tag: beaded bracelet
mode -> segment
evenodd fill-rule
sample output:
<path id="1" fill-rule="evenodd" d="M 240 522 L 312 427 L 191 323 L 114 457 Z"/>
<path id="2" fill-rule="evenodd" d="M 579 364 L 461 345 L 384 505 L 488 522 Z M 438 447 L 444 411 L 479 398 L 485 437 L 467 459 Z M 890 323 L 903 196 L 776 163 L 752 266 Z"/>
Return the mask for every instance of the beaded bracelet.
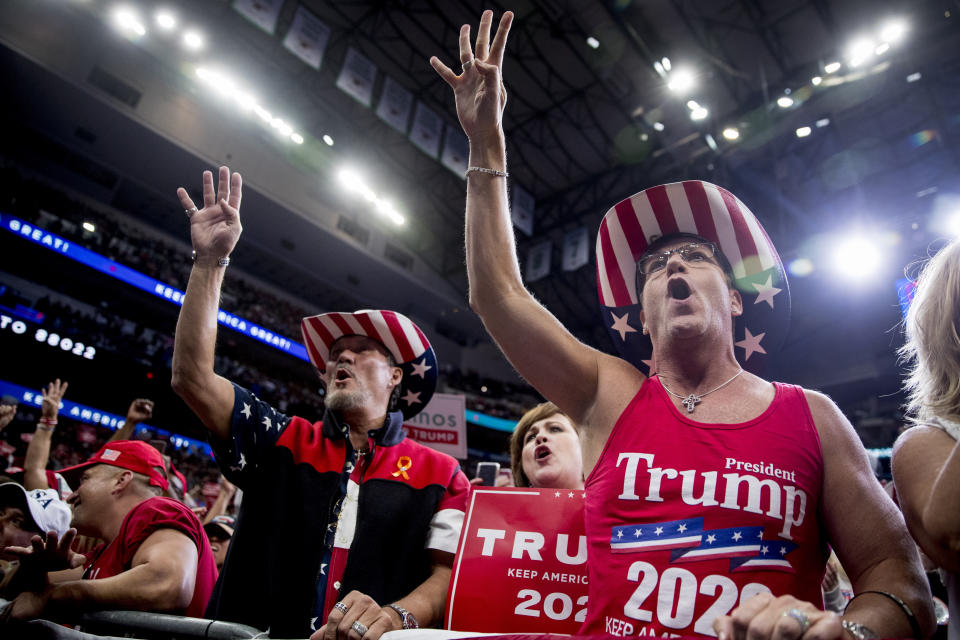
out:
<path id="1" fill-rule="evenodd" d="M 483 167 L 471 166 L 466 169 L 464 174 L 467 178 L 471 172 L 477 172 L 484 173 L 499 177 L 503 177 L 505 178 L 509 176 L 509 172 Z"/>
<path id="2" fill-rule="evenodd" d="M 919 623 L 916 617 L 907 603 L 897 596 L 888 592 L 876 590 L 867 590 L 857 594 L 849 601 L 845 610 L 846 611 L 856 598 L 866 594 L 876 594 L 881 595 L 889 599 L 898 605 L 907 618 L 911 628 L 913 636 L 916 640 L 924 640 Z"/>

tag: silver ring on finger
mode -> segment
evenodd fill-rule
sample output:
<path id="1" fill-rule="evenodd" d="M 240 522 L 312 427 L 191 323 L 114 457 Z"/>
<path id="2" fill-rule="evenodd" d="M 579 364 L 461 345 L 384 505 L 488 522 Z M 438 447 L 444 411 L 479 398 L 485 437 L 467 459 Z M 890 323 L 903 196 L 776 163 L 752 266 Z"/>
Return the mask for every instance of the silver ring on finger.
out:
<path id="1" fill-rule="evenodd" d="M 196 207 L 191 207 L 193 208 L 185 209 L 185 213 L 188 218 L 191 218 L 194 214 L 198 212 L 198 208 Z"/>
<path id="2" fill-rule="evenodd" d="M 343 614 L 347 613 L 349 609 L 350 608 L 341 601 L 340 601 L 336 603 L 335 604 L 333 608 L 339 611 Z"/>
<path id="3" fill-rule="evenodd" d="M 358 621 L 355 621 L 350 628 L 354 631 L 362 638 L 368 631 L 368 627 Z"/>
<path id="4" fill-rule="evenodd" d="M 782 612 L 782 617 L 790 617 L 800 624 L 804 632 L 810 627 L 810 620 L 806 614 L 798 608 L 792 608 Z"/>
<path id="5" fill-rule="evenodd" d="M 461 64 L 463 65 L 462 66 L 462 73 L 467 71 L 472 65 L 474 63 L 474 59 L 472 58 Z"/>

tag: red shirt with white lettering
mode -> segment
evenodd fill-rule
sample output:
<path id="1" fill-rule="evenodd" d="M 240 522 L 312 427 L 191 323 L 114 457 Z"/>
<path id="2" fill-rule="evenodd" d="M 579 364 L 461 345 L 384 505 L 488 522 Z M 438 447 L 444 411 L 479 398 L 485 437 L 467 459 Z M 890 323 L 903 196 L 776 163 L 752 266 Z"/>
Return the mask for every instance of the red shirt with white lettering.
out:
<path id="1" fill-rule="evenodd" d="M 109 544 L 102 544 L 87 556 L 94 559 L 85 568 L 83 579 L 101 579 L 117 575 L 130 569 L 134 557 L 143 542 L 158 529 L 168 528 L 176 530 L 188 536 L 197 547 L 198 553 L 197 571 L 193 597 L 183 615 L 202 618 L 217 578 L 217 569 L 209 542 L 196 515 L 182 503 L 165 497 L 152 497 L 137 505 L 127 514 L 115 539 Z"/>
<path id="2" fill-rule="evenodd" d="M 801 387 L 776 383 L 775 400 L 760 416 L 740 424 L 707 424 L 694 421 L 694 415 L 678 411 L 655 376 L 646 381 L 620 417 L 586 485 L 585 523 L 589 545 L 589 605 L 581 634 L 713 636 L 712 622 L 758 593 L 789 594 L 822 607 L 820 581 L 828 553 L 818 523 L 823 467 L 819 436 Z"/>

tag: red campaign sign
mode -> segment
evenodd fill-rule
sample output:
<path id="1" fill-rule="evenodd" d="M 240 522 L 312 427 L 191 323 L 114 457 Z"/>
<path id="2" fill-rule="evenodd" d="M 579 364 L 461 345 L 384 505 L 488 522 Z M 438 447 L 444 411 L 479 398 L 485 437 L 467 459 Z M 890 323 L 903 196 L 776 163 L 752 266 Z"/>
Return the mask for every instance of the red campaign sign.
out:
<path id="1" fill-rule="evenodd" d="M 440 443 L 454 445 L 459 443 L 458 433 L 453 431 L 423 428 L 409 425 L 403 425 L 409 436 L 421 443 Z"/>
<path id="2" fill-rule="evenodd" d="M 447 600 L 446 628 L 451 630 L 496 633 L 560 633 L 575 634 L 585 619 L 588 587 L 587 568 L 587 545 L 583 521 L 583 491 L 521 488 L 484 488 L 472 490 L 462 532 Z"/>

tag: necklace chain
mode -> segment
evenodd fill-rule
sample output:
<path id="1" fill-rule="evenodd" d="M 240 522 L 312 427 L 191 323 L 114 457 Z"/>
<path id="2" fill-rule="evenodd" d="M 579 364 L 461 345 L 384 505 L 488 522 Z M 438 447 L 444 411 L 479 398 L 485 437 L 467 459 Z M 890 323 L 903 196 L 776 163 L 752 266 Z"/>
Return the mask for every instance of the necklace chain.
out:
<path id="1" fill-rule="evenodd" d="M 687 396 L 683 396 L 669 389 L 663 381 L 662 376 L 659 376 L 661 384 L 666 391 L 671 395 L 681 400 L 682 404 L 686 407 L 688 413 L 693 413 L 695 406 L 701 402 L 704 397 L 728 385 L 745 371 L 741 368 L 738 372 L 729 379 L 718 386 L 704 393 L 700 394 L 691 393 Z"/>

